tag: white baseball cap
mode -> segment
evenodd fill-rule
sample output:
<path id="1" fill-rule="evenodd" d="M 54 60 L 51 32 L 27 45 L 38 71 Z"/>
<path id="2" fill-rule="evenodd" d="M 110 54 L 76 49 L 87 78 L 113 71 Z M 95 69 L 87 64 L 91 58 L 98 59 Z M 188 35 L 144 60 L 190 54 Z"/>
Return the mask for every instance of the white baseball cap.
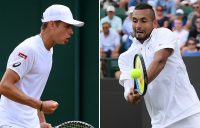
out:
<path id="1" fill-rule="evenodd" d="M 190 0 L 184 0 L 182 1 L 181 2 L 182 5 L 190 4 Z"/>
<path id="2" fill-rule="evenodd" d="M 73 16 L 69 8 L 63 5 L 60 5 L 57 4 L 53 5 L 47 8 L 43 14 L 43 19 L 40 19 L 43 21 L 41 22 L 57 21 L 61 21 L 75 26 L 80 27 L 84 25 L 84 22 L 76 20 L 73 19 Z"/>
<path id="3" fill-rule="evenodd" d="M 176 15 L 183 15 L 184 13 L 185 12 L 181 9 L 177 9 L 176 11 Z"/>
<path id="4" fill-rule="evenodd" d="M 111 5 L 107 7 L 106 11 L 109 12 L 110 11 L 115 12 L 115 7 Z"/>
<path id="5" fill-rule="evenodd" d="M 129 13 L 127 14 L 133 13 L 133 12 L 135 8 L 135 6 L 130 6 L 128 9 L 127 13 Z"/>

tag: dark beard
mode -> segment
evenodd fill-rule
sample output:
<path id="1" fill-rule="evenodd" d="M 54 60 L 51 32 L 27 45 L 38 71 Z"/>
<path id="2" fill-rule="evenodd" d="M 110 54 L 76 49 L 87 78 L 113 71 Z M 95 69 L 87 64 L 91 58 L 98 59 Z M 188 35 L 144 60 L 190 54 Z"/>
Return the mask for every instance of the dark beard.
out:
<path id="1" fill-rule="evenodd" d="M 136 37 L 136 32 L 134 35 L 137 40 L 142 43 L 147 39 L 150 37 L 151 33 L 151 31 L 149 34 L 144 37 Z"/>

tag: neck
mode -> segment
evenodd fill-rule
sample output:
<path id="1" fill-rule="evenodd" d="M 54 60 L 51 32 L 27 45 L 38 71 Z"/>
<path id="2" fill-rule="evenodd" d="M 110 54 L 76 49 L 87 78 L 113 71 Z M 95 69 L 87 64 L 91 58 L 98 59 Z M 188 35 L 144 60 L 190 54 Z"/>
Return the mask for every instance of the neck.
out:
<path id="1" fill-rule="evenodd" d="M 113 16 L 108 18 L 111 20 L 113 19 Z"/>
<path id="2" fill-rule="evenodd" d="M 179 28 L 175 30 L 179 31 L 177 32 L 181 32 L 182 28 Z"/>
<path id="3" fill-rule="evenodd" d="M 107 37 L 109 34 L 109 32 L 104 32 L 104 36 Z"/>
<path id="4" fill-rule="evenodd" d="M 42 30 L 40 34 L 40 38 L 41 37 L 45 47 L 48 51 L 55 45 L 54 41 L 50 38 L 50 35 L 47 35 L 49 34 L 44 31 L 46 30 Z"/>

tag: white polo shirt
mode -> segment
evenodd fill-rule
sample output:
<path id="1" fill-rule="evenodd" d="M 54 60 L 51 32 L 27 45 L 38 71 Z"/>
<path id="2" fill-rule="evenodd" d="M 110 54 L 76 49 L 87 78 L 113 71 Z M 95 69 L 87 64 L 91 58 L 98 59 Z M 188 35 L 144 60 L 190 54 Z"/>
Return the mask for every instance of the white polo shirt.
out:
<path id="1" fill-rule="evenodd" d="M 52 58 L 53 50 L 49 51 L 44 47 L 44 43 L 39 35 L 35 36 L 27 39 L 17 46 L 14 50 L 9 57 L 7 65 L 7 69 L 8 68 L 14 71 L 20 76 L 20 80 L 17 82 L 16 86 L 24 93 L 29 96 L 39 100 L 41 96 L 48 78 L 51 69 L 52 63 Z M 28 106 L 17 103 L 13 101 L 2 95 L 1 97 L 0 104 L 0 125 L 5 124 L 13 126 L 15 128 L 40 128 L 39 120 L 37 114 L 37 110 Z"/>
<path id="2" fill-rule="evenodd" d="M 119 17 L 115 15 L 115 17 L 114 15 L 112 19 L 111 19 L 107 16 L 103 17 L 100 21 L 100 27 L 102 31 L 102 24 L 105 22 L 109 22 L 111 26 L 111 28 L 112 30 L 118 32 L 116 31 L 122 30 L 122 19 Z"/>
<path id="3" fill-rule="evenodd" d="M 180 30 L 182 31 L 178 31 L 176 30 L 172 32 L 175 34 L 175 35 L 177 39 L 177 41 L 179 48 L 185 45 L 188 39 L 189 31 L 184 29 Z"/>
<path id="4" fill-rule="evenodd" d="M 105 52 L 109 50 L 113 51 L 117 45 L 120 45 L 120 38 L 118 34 L 114 31 L 113 32 L 110 28 L 109 33 L 110 34 L 106 37 L 105 37 L 103 32 L 100 33 L 100 48 L 102 48 Z"/>
<path id="5" fill-rule="evenodd" d="M 153 30 L 149 38 L 142 44 L 134 38 L 131 47 L 127 51 L 120 55 L 118 62 L 120 69 L 122 73 L 119 80 L 120 84 L 124 86 L 124 83 L 128 83 L 132 81 L 129 75 L 129 71 L 133 68 L 133 58 L 136 53 L 141 53 L 143 56 L 147 70 L 152 61 L 155 53 L 156 52 L 161 49 L 168 48 L 173 49 L 173 53 L 169 57 L 164 68 L 160 73 L 148 86 L 147 92 L 144 97 L 147 109 L 151 118 L 152 128 L 162 128 L 167 126 L 192 115 L 200 112 L 200 103 L 197 95 L 193 87 L 190 82 L 186 68 L 181 56 L 178 46 L 176 42 L 176 38 L 173 33 L 169 30 L 165 28 L 158 28 Z"/>

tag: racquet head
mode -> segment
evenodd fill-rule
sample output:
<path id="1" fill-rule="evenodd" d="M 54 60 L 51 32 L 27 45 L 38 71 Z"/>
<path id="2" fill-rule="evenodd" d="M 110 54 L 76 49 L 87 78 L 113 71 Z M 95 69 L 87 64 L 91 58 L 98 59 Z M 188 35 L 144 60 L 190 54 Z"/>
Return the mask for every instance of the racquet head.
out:
<path id="1" fill-rule="evenodd" d="M 79 121 L 68 121 L 66 122 L 65 122 L 57 126 L 53 127 L 54 128 L 95 128 L 93 126 L 85 122 Z"/>
<path id="2" fill-rule="evenodd" d="M 134 79 L 135 89 L 139 94 L 140 95 L 145 95 L 147 88 L 148 80 L 147 75 L 146 68 L 143 57 L 141 54 L 137 54 L 134 56 L 133 67 L 134 69 L 138 69 L 140 70 L 142 74 L 141 75 L 138 79 Z"/>

